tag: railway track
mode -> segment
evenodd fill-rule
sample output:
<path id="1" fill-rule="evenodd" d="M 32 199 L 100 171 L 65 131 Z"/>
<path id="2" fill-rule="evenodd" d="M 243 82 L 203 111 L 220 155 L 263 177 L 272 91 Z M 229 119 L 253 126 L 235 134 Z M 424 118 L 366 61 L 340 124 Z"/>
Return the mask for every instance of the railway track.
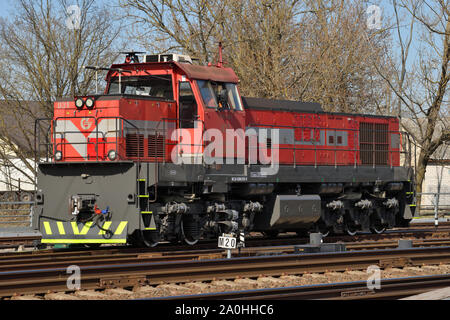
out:
<path id="1" fill-rule="evenodd" d="M 157 261 L 153 258 L 142 257 L 138 259 L 129 258 L 100 261 L 80 265 L 81 277 L 81 288 L 86 289 L 99 289 L 148 285 L 157 285 L 161 283 L 182 283 L 188 281 L 208 281 L 220 279 L 233 279 L 238 277 L 279 276 L 289 274 L 317 273 L 335 271 L 364 270 L 371 265 L 377 265 L 383 268 L 394 267 L 417 266 L 450 263 L 450 247 L 433 247 L 431 248 L 421 248 L 386 250 L 364 250 L 341 253 L 277 255 L 271 256 L 244 257 L 231 259 L 187 260 L 173 261 Z M 67 269 L 68 263 L 64 261 L 61 265 L 52 267 L 44 266 L 36 268 L 17 268 L 0 271 L 0 296 L 5 297 L 15 294 L 34 294 L 45 293 L 49 291 L 67 291 Z"/>
<path id="2" fill-rule="evenodd" d="M 156 300 L 160 299 L 169 300 L 304 300 L 315 299 L 338 300 L 385 299 L 398 299 L 450 286 L 450 275 L 449 274 L 437 275 L 399 278 L 393 279 L 384 279 L 380 280 L 380 289 L 368 289 L 366 281 L 360 281 L 303 286 L 299 286 L 276 288 L 257 289 L 253 290 L 222 292 L 193 295 L 176 296 L 160 298 L 150 298 Z"/>
<path id="3" fill-rule="evenodd" d="M 34 245 L 34 241 L 38 241 L 42 238 L 41 237 L 37 235 L 35 236 L 14 236 L 0 237 L 0 248 L 8 248 L 21 245 L 26 245 L 30 246 Z"/>
<path id="4" fill-rule="evenodd" d="M 21 270 L 42 268 L 61 267 L 73 264 L 83 266 L 94 265 L 100 263 L 120 262 L 127 263 L 131 262 L 148 261 L 158 262 L 171 261 L 190 260 L 223 259 L 226 255 L 223 249 L 203 249 L 179 251 L 154 251 L 150 249 L 144 249 L 120 247 L 116 249 L 106 248 L 102 250 L 91 250 L 69 251 L 65 250 L 57 251 L 41 251 L 22 253 L 8 253 L 0 254 L 0 271 L 20 269 Z M 282 246 L 258 247 L 243 248 L 242 250 L 233 250 L 232 257 L 245 257 L 269 255 L 293 254 L 295 250 L 294 245 L 286 245 Z M 378 249 L 393 249 L 398 247 L 398 243 L 394 241 L 373 241 L 362 243 L 347 243 L 346 246 L 347 251 Z M 427 247 L 450 246 L 450 238 L 440 239 L 417 240 L 413 241 L 413 247 Z"/>
<path id="5" fill-rule="evenodd" d="M 397 247 L 399 233 L 393 232 L 382 235 L 385 240 L 372 240 L 373 235 L 361 234 L 350 239 L 361 241 L 345 243 L 349 252 L 328 254 L 307 254 L 293 255 L 294 245 L 307 243 L 308 239 L 287 235 L 274 239 L 263 239 L 255 237 L 246 243 L 250 247 L 241 249 L 239 258 L 230 260 L 224 259 L 224 250 L 215 248 L 216 242 L 205 242 L 194 248 L 181 245 L 162 246 L 154 248 L 110 247 L 93 250 L 83 249 L 74 251 L 65 249 L 61 250 L 54 249 L 19 253 L 14 252 L 0 253 L 0 297 L 7 297 L 13 294 L 40 294 L 49 291 L 66 291 L 67 270 L 68 265 L 77 265 L 82 269 L 82 289 L 96 289 L 145 285 L 155 285 L 162 282 L 169 283 L 184 282 L 190 280 L 209 281 L 215 279 L 227 279 L 235 277 L 253 277 L 261 275 L 279 276 L 281 274 L 302 274 L 306 272 L 318 272 L 356 270 L 363 270 L 369 265 L 376 264 L 383 268 L 391 266 L 418 266 L 424 264 L 437 264 L 450 262 L 450 232 L 445 226 L 435 230 L 400 230 L 401 238 L 414 238 L 413 245 L 415 249 L 399 250 L 386 250 Z M 332 242 L 350 237 L 326 237 L 324 242 Z M 235 250 L 232 256 L 237 257 L 239 251 Z"/>
<path id="6" fill-rule="evenodd" d="M 329 236 L 323 239 L 324 243 L 329 243 L 342 242 L 351 243 L 373 241 L 394 241 L 400 239 L 421 239 L 450 238 L 450 221 L 447 225 L 442 225 L 436 229 L 431 223 L 422 224 L 414 223 L 414 229 L 409 228 L 390 230 L 382 234 L 361 233 L 354 236 L 341 235 L 333 236 Z M 306 237 L 299 237 L 293 233 L 283 234 L 276 238 L 264 238 L 258 233 L 253 233 L 246 241 L 246 247 L 273 246 L 287 245 L 306 244 L 310 240 Z M 153 251 L 182 251 L 196 249 L 212 249 L 217 247 L 217 241 L 205 240 L 200 242 L 193 247 L 188 245 L 179 244 L 175 245 L 167 243 L 162 243 L 158 246 L 150 249 Z M 39 236 L 19 236 L 15 237 L 6 237 L 0 238 L 0 248 L 12 248 L 20 245 L 29 246 L 34 246 L 40 238 Z M 114 246 L 102 247 L 102 249 L 110 248 L 114 248 Z M 123 245 L 119 248 L 125 248 Z"/>
<path id="7" fill-rule="evenodd" d="M 413 223 L 410 228 L 402 228 L 390 230 L 382 234 L 360 233 L 354 236 L 342 235 L 329 236 L 323 239 L 325 243 L 342 242 L 359 242 L 363 241 L 396 240 L 400 238 L 408 238 L 423 239 L 439 237 L 450 237 L 450 221 L 448 222 L 440 222 L 438 227 L 436 228 L 433 223 Z M 283 234 L 276 238 L 270 239 L 264 238 L 258 233 L 253 233 L 247 240 L 246 244 L 249 246 L 263 246 L 274 245 L 272 246 L 287 244 L 305 244 L 310 240 L 305 237 L 299 237 L 292 233 Z M 20 246 L 29 247 L 36 246 L 41 237 L 37 235 L 30 236 L 16 236 L 0 237 L 0 249 L 5 249 L 16 248 Z M 193 247 L 186 245 L 176 245 L 161 243 L 159 247 L 152 250 L 170 250 L 174 251 L 191 250 Z M 194 248 L 205 249 L 216 247 L 216 241 L 201 241 Z"/>

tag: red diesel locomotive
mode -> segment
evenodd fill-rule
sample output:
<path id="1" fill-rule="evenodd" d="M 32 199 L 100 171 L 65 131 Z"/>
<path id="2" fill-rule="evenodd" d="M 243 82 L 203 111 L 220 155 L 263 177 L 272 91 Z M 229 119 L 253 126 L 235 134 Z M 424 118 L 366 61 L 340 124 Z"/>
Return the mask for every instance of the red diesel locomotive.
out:
<path id="1" fill-rule="evenodd" d="M 222 63 L 206 66 L 194 65 L 187 55 L 146 55 L 142 64 L 135 53 L 129 53 L 125 63 L 113 65 L 107 71 L 105 93 L 57 100 L 54 105 L 54 118 L 38 120 L 36 130 L 36 146 L 38 158 L 37 192 L 32 225 L 42 233 L 42 243 L 135 243 L 152 247 L 161 241 L 195 243 L 201 238 L 216 237 L 223 233 L 259 231 L 271 236 L 283 231 L 294 231 L 300 234 L 310 231 L 355 233 L 359 230 L 370 230 L 377 233 L 396 226 L 406 226 L 413 217 L 415 196 L 408 137 L 399 130 L 399 120 L 394 117 L 323 112 L 319 104 L 300 102 L 241 97 L 238 88 L 239 79 L 232 69 L 224 67 Z M 49 135 L 42 134 L 46 122 Z"/>

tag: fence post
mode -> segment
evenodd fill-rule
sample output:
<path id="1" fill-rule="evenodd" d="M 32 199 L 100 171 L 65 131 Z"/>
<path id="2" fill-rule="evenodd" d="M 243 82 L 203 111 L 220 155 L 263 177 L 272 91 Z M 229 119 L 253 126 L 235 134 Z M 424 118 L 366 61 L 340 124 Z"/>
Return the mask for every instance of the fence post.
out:
<path id="1" fill-rule="evenodd" d="M 33 216 L 34 210 L 33 203 L 30 208 L 30 214 L 29 218 L 30 222 L 30 225 L 29 225 L 31 229 L 33 226 Z"/>
<path id="2" fill-rule="evenodd" d="M 435 223 L 435 227 L 438 227 L 438 197 L 439 197 L 438 193 L 435 193 L 434 198 L 435 201 L 434 206 Z"/>

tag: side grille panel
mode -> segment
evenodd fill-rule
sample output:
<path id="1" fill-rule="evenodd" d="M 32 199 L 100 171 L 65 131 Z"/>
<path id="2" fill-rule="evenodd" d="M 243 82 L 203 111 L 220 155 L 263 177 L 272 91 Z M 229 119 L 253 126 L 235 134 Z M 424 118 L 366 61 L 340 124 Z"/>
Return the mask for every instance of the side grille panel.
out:
<path id="1" fill-rule="evenodd" d="M 164 157 L 164 137 L 161 135 L 149 135 L 148 138 L 148 157 L 153 158 L 160 158 Z"/>
<path id="2" fill-rule="evenodd" d="M 359 133 L 360 139 L 360 157 L 362 165 L 389 165 L 389 149 L 388 128 L 388 124 L 380 124 L 360 122 L 360 127 Z"/>
<path id="3" fill-rule="evenodd" d="M 126 137 L 126 156 L 129 157 L 143 157 L 144 155 L 144 136 L 141 134 L 127 134 Z"/>

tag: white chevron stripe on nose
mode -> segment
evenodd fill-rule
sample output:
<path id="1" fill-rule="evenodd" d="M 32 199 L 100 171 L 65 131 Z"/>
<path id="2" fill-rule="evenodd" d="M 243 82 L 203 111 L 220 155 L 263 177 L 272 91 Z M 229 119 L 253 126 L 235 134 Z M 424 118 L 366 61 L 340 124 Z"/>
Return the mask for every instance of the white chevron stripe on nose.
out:
<path id="1" fill-rule="evenodd" d="M 116 132 L 117 128 L 115 119 L 102 119 L 98 125 L 98 135 L 97 137 L 96 126 L 92 126 L 92 131 L 87 138 L 70 119 L 55 120 L 55 130 L 56 138 L 64 138 L 68 144 L 70 144 L 82 158 L 86 160 L 87 158 L 88 139 L 91 138 L 92 139 L 105 137 L 112 135 L 116 136 Z"/>

